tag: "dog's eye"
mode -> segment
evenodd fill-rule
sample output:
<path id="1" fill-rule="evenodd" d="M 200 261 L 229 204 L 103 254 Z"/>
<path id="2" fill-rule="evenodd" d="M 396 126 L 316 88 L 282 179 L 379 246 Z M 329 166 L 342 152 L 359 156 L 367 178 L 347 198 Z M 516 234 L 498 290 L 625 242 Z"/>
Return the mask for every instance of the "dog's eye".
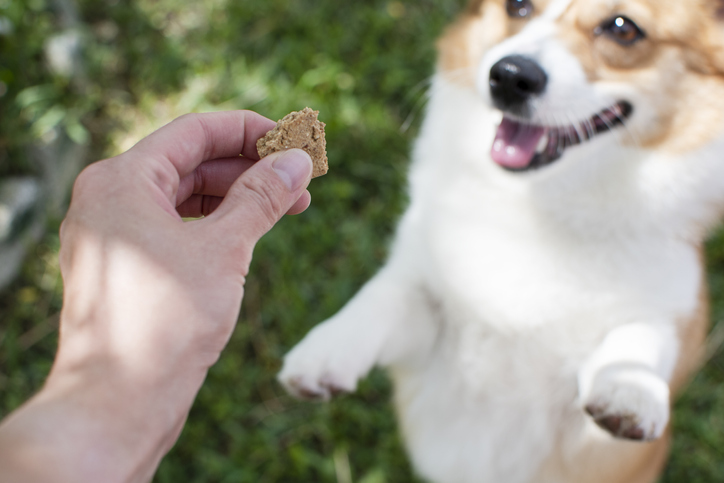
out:
<path id="1" fill-rule="evenodd" d="M 617 16 L 598 27 L 595 32 L 598 35 L 603 34 L 607 35 L 620 44 L 624 46 L 629 46 L 646 37 L 644 32 L 631 20 L 624 16 Z"/>
<path id="2" fill-rule="evenodd" d="M 529 17 L 533 12 L 534 8 L 531 0 L 506 0 L 506 7 L 508 15 L 512 18 L 520 19 Z"/>

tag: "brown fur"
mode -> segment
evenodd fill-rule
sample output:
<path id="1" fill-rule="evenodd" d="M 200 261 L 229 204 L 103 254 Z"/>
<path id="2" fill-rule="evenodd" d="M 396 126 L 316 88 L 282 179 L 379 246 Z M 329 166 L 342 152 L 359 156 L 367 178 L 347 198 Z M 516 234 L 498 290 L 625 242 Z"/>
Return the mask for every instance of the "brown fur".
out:
<path id="1" fill-rule="evenodd" d="M 689 319 L 680 321 L 680 358 L 670 384 L 673 395 L 677 394 L 686 386 L 692 374 L 696 371 L 705 363 L 706 349 L 706 340 L 710 324 L 710 306 L 708 296 L 708 284 L 703 276 L 699 296 L 699 303 L 696 311 Z M 706 273 L 703 267 L 705 263 L 703 249 L 700 249 L 700 263 L 702 267 L 702 273 Z"/>
<path id="2" fill-rule="evenodd" d="M 695 0 L 633 0 L 610 2 L 606 0 L 575 0 L 559 22 L 560 38 L 581 62 L 591 82 L 610 81 L 626 83 L 640 87 L 644 94 L 659 110 L 657 118 L 660 122 L 644 126 L 636 126 L 627 142 L 676 154 L 691 151 L 713 140 L 724 121 L 724 63 L 722 59 L 722 27 L 710 2 Z M 638 24 L 646 33 L 646 38 L 630 47 L 624 47 L 605 36 L 595 36 L 593 32 L 597 25 L 617 15 L 625 15 Z"/>
<path id="3" fill-rule="evenodd" d="M 569 483 L 655 483 L 663 470 L 667 461 L 671 439 L 671 430 L 669 426 L 662 438 L 650 443 L 626 442 L 589 434 L 580 442 L 581 446 L 570 452 L 574 456 L 568 461 L 548 461 L 549 470 L 557 474 L 567 474 Z M 670 384 L 673 399 L 686 385 L 695 371 L 699 369 L 703 362 L 705 342 L 709 326 L 709 307 L 706 282 L 702 281 L 698 308 L 690 318 L 680 322 L 680 357 Z"/>
<path id="4" fill-rule="evenodd" d="M 724 124 L 724 0 L 574 0 L 559 21 L 559 38 L 580 61 L 591 82 L 622 82 L 639 87 L 643 96 L 658 109 L 656 122 L 643 126 L 630 125 L 631 134 L 626 141 L 675 154 L 694 150 L 713 140 Z M 569 483 L 654 483 L 666 464 L 671 436 L 669 429 L 660 440 L 649 443 L 624 442 L 603 436 L 595 431 L 587 431 L 580 441 L 560 441 L 569 459 L 546 462 L 545 472 L 554 475 L 567 474 Z M 527 21 L 510 19 L 506 13 L 504 0 L 473 0 L 458 21 L 450 27 L 438 43 L 440 55 L 439 70 L 448 80 L 468 88 L 474 88 L 477 67 L 486 50 L 519 31 Z M 706 284 L 703 280 L 699 307 L 691 317 L 680 324 L 681 355 L 671 383 L 673 396 L 683 388 L 693 373 L 701 366 L 709 316 Z M 647 38 L 631 47 L 623 47 L 607 37 L 593 34 L 596 27 L 617 15 L 625 15 L 638 24 L 647 34 Z M 537 11 L 542 11 L 549 2 L 533 0 Z"/>
<path id="5" fill-rule="evenodd" d="M 568 476 L 560 483 L 655 483 L 665 465 L 668 455 L 671 438 L 671 433 L 669 429 L 659 440 L 649 443 L 626 442 L 613 440 L 609 437 L 598 434 L 587 434 L 584 440 L 577 442 L 578 446 L 570 454 L 570 458 L 565 461 L 557 460 L 548 461 L 543 474 L 558 475 L 564 474 Z"/>
<path id="6" fill-rule="evenodd" d="M 475 82 L 476 68 L 485 51 L 501 41 L 508 36 L 509 21 L 505 9 L 501 3 L 488 1 L 484 2 L 478 0 L 473 2 L 465 14 L 456 22 L 449 27 L 438 43 L 439 57 L 439 70 L 451 81 L 473 89 Z"/>
<path id="7" fill-rule="evenodd" d="M 567 474 L 569 483 L 655 483 L 663 470 L 667 461 L 671 439 L 671 431 L 670 426 L 661 439 L 649 443 L 627 442 L 605 438 L 590 433 L 580 442 L 580 447 L 570 452 L 573 456 L 569 461 L 549 461 L 547 470 L 553 474 Z M 685 386 L 694 372 L 699 369 L 703 362 L 705 342 L 709 326 L 709 307 L 706 282 L 702 281 L 698 308 L 690 318 L 680 322 L 680 357 L 670 384 L 673 399 Z M 703 265 L 703 253 L 701 260 Z"/>
<path id="8" fill-rule="evenodd" d="M 696 0 L 575 0 L 559 21 L 559 37 L 579 59 L 591 82 L 623 82 L 640 87 L 650 103 L 660 109 L 656 122 L 642 126 L 632 125 L 624 142 L 678 154 L 693 150 L 713 140 L 724 121 L 724 24 L 721 19 L 724 9 L 724 1 Z M 504 0 L 473 0 L 459 20 L 449 28 L 438 44 L 440 54 L 439 69 L 451 81 L 472 88 L 475 84 L 476 69 L 486 50 L 519 31 L 528 20 L 510 19 L 506 13 Z M 617 15 L 627 15 L 647 33 L 647 38 L 631 47 L 623 47 L 605 36 L 594 36 L 595 27 Z M 549 1 L 534 1 L 536 11 L 542 11 Z"/>

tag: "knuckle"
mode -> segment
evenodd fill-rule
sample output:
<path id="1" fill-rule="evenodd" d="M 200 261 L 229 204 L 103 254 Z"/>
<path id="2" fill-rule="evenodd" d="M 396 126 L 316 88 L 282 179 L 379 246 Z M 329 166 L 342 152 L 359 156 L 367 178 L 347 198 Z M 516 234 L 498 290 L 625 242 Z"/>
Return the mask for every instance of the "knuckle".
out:
<path id="1" fill-rule="evenodd" d="M 207 170 L 204 164 L 202 164 L 195 169 L 193 173 L 193 193 L 204 193 L 206 189 L 206 178 L 205 178 Z"/>
<path id="2" fill-rule="evenodd" d="M 78 198 L 96 186 L 103 178 L 101 171 L 103 170 L 102 162 L 97 162 L 85 167 L 78 176 L 77 176 L 73 186 L 72 193 L 73 198 Z"/>
<path id="3" fill-rule="evenodd" d="M 179 123 L 191 123 L 198 122 L 198 120 L 200 116 L 198 113 L 187 113 L 177 117 L 174 121 L 174 122 Z"/>
<path id="4" fill-rule="evenodd" d="M 215 157 L 216 147 L 213 134 L 208 122 L 208 116 L 202 113 L 187 113 L 174 120 L 184 127 L 184 129 L 188 129 L 199 134 L 203 139 L 203 144 L 205 147 L 205 151 L 203 155 L 203 159 L 211 159 Z"/>
<path id="5" fill-rule="evenodd" d="M 242 182 L 244 190 L 250 200 L 258 209 L 268 223 L 269 227 L 277 221 L 282 216 L 285 211 L 283 201 L 284 196 L 277 187 L 265 180 L 257 177 L 250 177 L 246 178 L 242 177 Z"/>

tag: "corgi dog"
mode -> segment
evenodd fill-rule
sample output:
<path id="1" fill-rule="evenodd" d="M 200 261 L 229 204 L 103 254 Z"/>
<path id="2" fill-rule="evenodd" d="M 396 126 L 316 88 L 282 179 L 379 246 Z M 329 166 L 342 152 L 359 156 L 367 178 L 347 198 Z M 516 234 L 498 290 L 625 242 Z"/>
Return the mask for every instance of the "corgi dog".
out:
<path id="1" fill-rule="evenodd" d="M 376 365 L 387 368 L 394 383 L 394 402 L 407 451 L 419 476 L 434 483 L 654 483 L 667 460 L 671 400 L 700 364 L 708 325 L 707 291 L 702 253 L 703 240 L 724 212 L 724 1 L 709 0 L 473 0 L 439 41 L 439 62 L 409 173 L 410 204 L 399 224 L 387 263 L 338 314 L 313 329 L 285 358 L 279 378 L 288 391 L 301 398 L 326 400 L 339 391 L 354 391 L 358 380 Z"/>

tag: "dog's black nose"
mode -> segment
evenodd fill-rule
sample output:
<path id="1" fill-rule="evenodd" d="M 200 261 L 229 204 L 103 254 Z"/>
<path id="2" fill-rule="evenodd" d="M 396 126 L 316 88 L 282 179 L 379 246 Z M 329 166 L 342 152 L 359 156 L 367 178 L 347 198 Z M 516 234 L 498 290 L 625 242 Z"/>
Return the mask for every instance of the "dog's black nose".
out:
<path id="1" fill-rule="evenodd" d="M 491 68 L 489 80 L 492 98 L 495 104 L 499 109 L 512 111 L 518 114 L 525 113 L 529 99 L 544 92 L 547 84 L 547 76 L 538 63 L 528 58 L 516 55 L 503 58 Z"/>

